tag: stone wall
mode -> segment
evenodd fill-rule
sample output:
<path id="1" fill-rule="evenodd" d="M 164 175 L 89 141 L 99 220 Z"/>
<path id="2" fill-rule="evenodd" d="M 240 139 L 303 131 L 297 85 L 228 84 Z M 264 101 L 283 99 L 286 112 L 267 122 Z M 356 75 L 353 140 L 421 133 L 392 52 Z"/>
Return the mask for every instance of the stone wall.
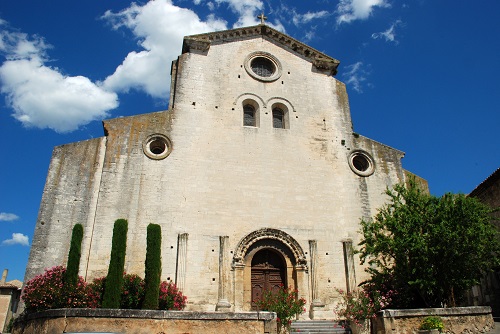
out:
<path id="1" fill-rule="evenodd" d="M 419 309 L 391 310 L 382 310 L 372 322 L 372 333 L 377 334 L 416 334 L 423 319 L 428 316 L 435 315 L 441 317 L 445 326 L 444 333 L 451 334 L 463 334 L 485 333 L 491 330 L 494 326 L 493 320 L 490 307 L 480 306 L 474 307 L 439 308 Z"/>
<path id="2" fill-rule="evenodd" d="M 109 309 L 57 309 L 32 314 L 20 319 L 15 323 L 12 334 L 48 334 L 94 332 L 103 332 L 145 334 L 174 334 L 201 333 L 208 334 L 231 333 L 258 334 L 262 333 L 277 334 L 276 314 L 269 312 L 258 312 L 236 313 L 210 312 L 206 313 L 198 312 L 168 311 L 113 310 Z"/>
<path id="3" fill-rule="evenodd" d="M 486 274 L 481 280 L 481 284 L 472 288 L 467 294 L 467 299 L 468 305 L 488 305 L 492 307 L 493 318 L 500 319 L 500 290 L 500 270 L 497 269 Z M 500 168 L 487 178 L 469 194 L 470 197 L 474 197 L 494 209 L 500 207 Z M 500 230 L 500 211 L 496 211 L 490 214 L 493 218 L 492 223 Z"/>

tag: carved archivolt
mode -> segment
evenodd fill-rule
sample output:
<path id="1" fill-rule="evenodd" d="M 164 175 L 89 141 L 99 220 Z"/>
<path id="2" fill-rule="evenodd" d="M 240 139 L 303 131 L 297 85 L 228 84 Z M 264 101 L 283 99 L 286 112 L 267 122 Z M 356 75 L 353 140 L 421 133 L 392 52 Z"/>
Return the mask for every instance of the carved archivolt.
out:
<path id="1" fill-rule="evenodd" d="M 295 239 L 285 232 L 276 229 L 268 228 L 264 228 L 253 232 L 244 237 L 238 244 L 234 253 L 233 262 L 233 266 L 244 266 L 244 259 L 251 246 L 257 242 L 263 240 L 274 240 L 279 242 L 286 246 L 290 250 L 294 257 L 293 261 L 297 267 L 301 267 L 307 270 L 307 261 L 303 249 Z"/>

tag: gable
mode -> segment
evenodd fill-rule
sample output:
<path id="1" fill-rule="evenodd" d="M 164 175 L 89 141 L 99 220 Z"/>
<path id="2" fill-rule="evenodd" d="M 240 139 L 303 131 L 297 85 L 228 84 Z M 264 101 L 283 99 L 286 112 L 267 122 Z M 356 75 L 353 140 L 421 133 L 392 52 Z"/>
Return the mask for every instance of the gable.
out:
<path id="1" fill-rule="evenodd" d="M 182 53 L 193 52 L 207 52 L 212 44 L 216 44 L 229 43 L 246 39 L 256 38 L 260 37 L 268 40 L 293 53 L 295 53 L 307 59 L 318 69 L 324 71 L 329 71 L 329 75 L 335 75 L 340 61 L 329 56 L 291 37 L 265 25 L 261 24 L 256 26 L 235 29 L 208 33 L 188 36 L 184 38 Z"/>

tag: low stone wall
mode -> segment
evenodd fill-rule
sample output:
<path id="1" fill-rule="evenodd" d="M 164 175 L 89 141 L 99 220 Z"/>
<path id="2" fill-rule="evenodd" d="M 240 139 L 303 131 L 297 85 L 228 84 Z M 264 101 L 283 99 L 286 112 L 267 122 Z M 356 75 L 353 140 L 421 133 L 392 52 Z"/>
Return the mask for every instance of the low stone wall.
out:
<path id="1" fill-rule="evenodd" d="M 276 314 L 271 312 L 247 312 L 243 313 L 167 311 L 99 309 L 56 309 L 36 313 L 20 318 L 15 322 L 12 334 L 51 334 L 93 332 L 147 334 L 182 334 L 193 333 L 216 334 L 225 333 L 248 334 L 277 334 Z"/>
<path id="2" fill-rule="evenodd" d="M 372 319 L 372 334 L 417 334 L 419 326 L 424 318 L 431 315 L 435 315 L 442 318 L 445 328 L 444 333 L 453 334 L 469 334 L 484 333 L 489 331 L 494 327 L 494 323 L 491 312 L 490 306 L 476 306 L 472 307 L 440 308 L 419 309 L 385 310 L 379 312 L 376 319 Z"/>

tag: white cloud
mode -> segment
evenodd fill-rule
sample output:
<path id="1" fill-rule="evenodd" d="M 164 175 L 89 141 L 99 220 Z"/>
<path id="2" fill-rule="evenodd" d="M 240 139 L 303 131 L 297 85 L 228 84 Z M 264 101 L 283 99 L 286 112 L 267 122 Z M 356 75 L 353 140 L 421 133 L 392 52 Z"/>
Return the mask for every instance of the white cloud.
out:
<path id="1" fill-rule="evenodd" d="M 366 75 L 367 77 L 368 73 L 365 69 L 365 65 L 361 62 L 357 62 L 357 63 L 347 66 L 342 76 L 346 78 L 345 82 L 347 86 L 352 88 L 359 93 L 363 93 L 363 87 L 367 80 Z"/>
<path id="2" fill-rule="evenodd" d="M 46 51 L 49 47 L 42 38 L 35 36 L 30 39 L 27 34 L 3 30 L 0 35 L 1 40 L 0 50 L 7 60 L 0 66 L 0 92 L 6 95 L 7 105 L 14 110 L 13 116 L 26 127 L 49 128 L 59 132 L 69 132 L 94 120 L 104 118 L 108 111 L 118 106 L 117 95 L 104 89 L 93 83 L 87 78 L 80 76 L 68 76 L 61 74 L 59 69 L 46 66 Z"/>
<path id="3" fill-rule="evenodd" d="M 355 20 L 362 19 L 367 19 L 371 14 L 375 7 L 390 7 L 390 4 L 385 0 L 340 0 L 340 1 L 337 7 L 337 24 L 348 23 Z"/>
<path id="4" fill-rule="evenodd" d="M 16 215 L 11 213 L 0 212 L 0 221 L 13 221 L 18 219 L 20 218 Z"/>
<path id="5" fill-rule="evenodd" d="M 170 68 L 171 61 L 176 59 L 181 49 L 183 37 L 187 35 L 202 33 L 210 31 L 226 29 L 226 22 L 209 15 L 206 21 L 202 21 L 193 11 L 173 5 L 170 1 L 165 0 L 149 1 L 142 6 L 132 3 L 130 7 L 116 13 L 109 11 L 102 17 L 113 25 L 114 30 L 123 27 L 130 29 L 137 39 L 143 50 L 130 52 L 112 75 L 108 76 L 103 82 L 103 86 L 109 90 L 126 92 L 131 89 L 141 90 L 154 97 L 168 99 Z"/>
<path id="6" fill-rule="evenodd" d="M 13 233 L 12 235 L 12 239 L 3 240 L 2 245 L 7 245 L 7 246 L 11 245 L 15 245 L 18 244 L 24 246 L 29 246 L 29 240 L 28 236 L 21 233 Z"/>
<path id="7" fill-rule="evenodd" d="M 215 0 L 216 4 L 227 3 L 232 11 L 236 13 L 239 17 L 238 21 L 232 27 L 237 27 L 250 26 L 255 25 L 260 23 L 260 20 L 257 19 L 257 17 L 262 11 L 264 6 L 262 1 L 258 0 Z"/>
<path id="8" fill-rule="evenodd" d="M 377 33 L 373 33 L 372 36 L 373 39 L 377 39 L 380 38 L 384 39 L 389 42 L 393 42 L 398 45 L 398 41 L 396 39 L 396 27 L 403 24 L 401 20 L 397 20 L 385 31 Z"/>
<path id="9" fill-rule="evenodd" d="M 301 24 L 308 23 L 313 20 L 317 19 L 324 18 L 330 15 L 328 11 L 324 11 L 314 12 L 308 12 L 304 14 L 302 14 L 294 13 L 292 20 L 295 25 L 297 26 Z"/>

